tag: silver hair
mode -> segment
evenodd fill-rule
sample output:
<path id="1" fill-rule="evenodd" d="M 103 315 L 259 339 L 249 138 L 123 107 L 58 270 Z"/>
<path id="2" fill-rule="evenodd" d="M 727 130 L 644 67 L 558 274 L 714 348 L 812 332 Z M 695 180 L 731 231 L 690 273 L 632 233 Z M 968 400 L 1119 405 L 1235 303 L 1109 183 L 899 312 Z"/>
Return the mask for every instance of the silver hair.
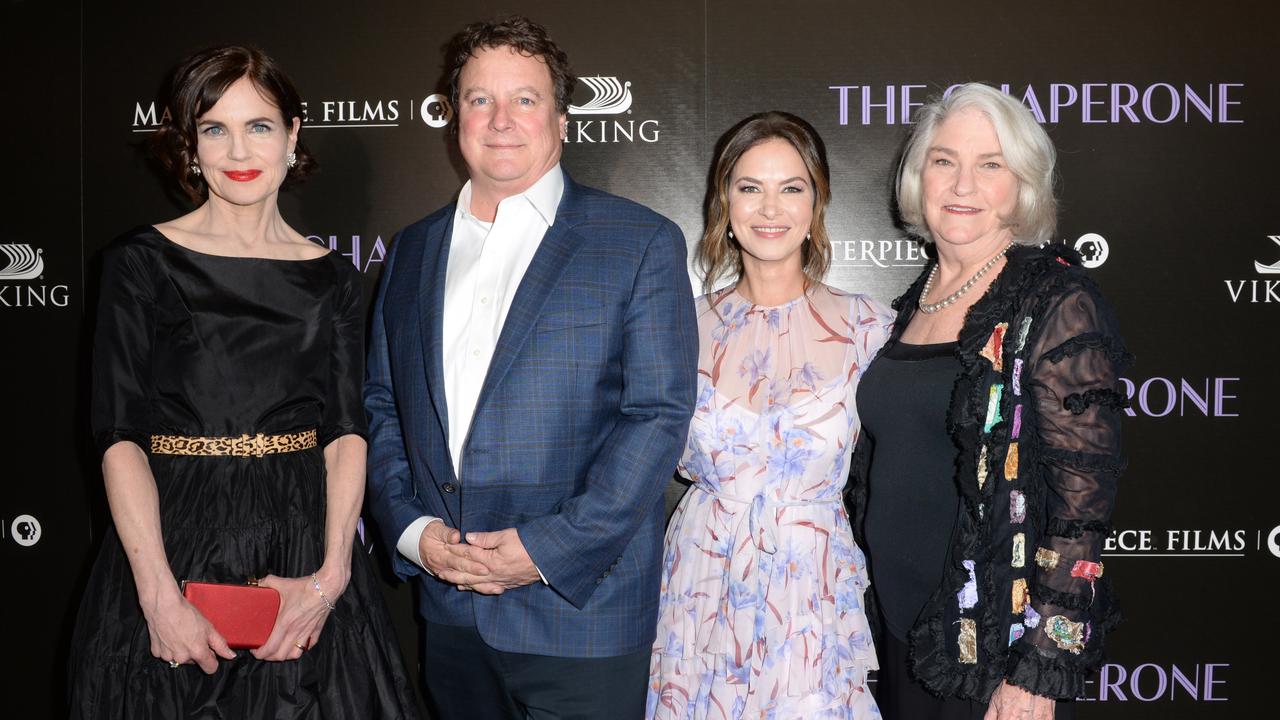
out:
<path id="1" fill-rule="evenodd" d="M 927 241 L 933 240 L 924 218 L 922 179 L 927 154 L 938 126 L 955 112 L 967 108 L 976 108 L 990 119 L 1000 144 L 1006 165 L 1018 179 L 1018 196 L 1013 216 L 1003 220 L 1012 228 L 1015 242 L 1027 245 L 1039 245 L 1051 239 L 1056 229 L 1057 201 L 1054 195 L 1056 151 L 1050 138 L 1028 109 L 1014 97 L 982 83 L 969 83 L 958 86 L 948 95 L 921 107 L 898 168 L 897 199 L 899 212 L 910 233 Z"/>

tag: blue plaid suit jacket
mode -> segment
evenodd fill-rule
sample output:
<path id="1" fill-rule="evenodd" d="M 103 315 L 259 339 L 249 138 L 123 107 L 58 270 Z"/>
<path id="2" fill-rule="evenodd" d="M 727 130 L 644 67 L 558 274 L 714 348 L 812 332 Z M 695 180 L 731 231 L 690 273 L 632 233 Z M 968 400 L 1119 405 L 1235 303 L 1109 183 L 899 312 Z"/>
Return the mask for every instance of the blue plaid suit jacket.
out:
<path id="1" fill-rule="evenodd" d="M 430 622 L 475 626 L 488 645 L 503 651 L 566 657 L 604 657 L 642 650 L 654 641 L 664 524 L 663 492 L 684 446 L 696 392 L 697 329 L 682 233 L 672 222 L 638 204 L 576 184 L 566 176 L 561 204 L 516 293 L 483 385 L 460 465 L 460 478 L 454 474 L 447 437 L 468 428 L 448 428 L 442 365 L 442 308 L 454 204 L 445 207 L 400 232 L 385 266 L 373 314 L 365 402 L 370 419 L 369 508 L 391 552 L 397 575 L 419 579 L 419 609 Z M 434 515 L 465 532 L 514 528 L 547 581 L 492 596 L 460 591 L 428 574 L 393 550 L 402 531 L 421 515 Z M 447 482 L 460 488 L 452 494 L 442 491 Z"/>

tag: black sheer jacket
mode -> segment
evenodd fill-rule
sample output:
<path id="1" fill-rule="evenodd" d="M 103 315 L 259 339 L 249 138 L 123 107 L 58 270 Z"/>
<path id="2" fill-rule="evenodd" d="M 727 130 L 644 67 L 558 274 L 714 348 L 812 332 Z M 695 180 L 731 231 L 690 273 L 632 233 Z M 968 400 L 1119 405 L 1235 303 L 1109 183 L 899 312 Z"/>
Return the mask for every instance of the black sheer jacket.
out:
<path id="1" fill-rule="evenodd" d="M 1127 402 L 1119 387 L 1118 374 L 1132 359 L 1124 349 L 1112 311 L 1069 248 L 1053 245 L 1044 248 L 1014 247 L 1004 268 L 985 295 L 969 309 L 956 349 L 962 368 L 953 389 L 947 426 L 957 451 L 955 479 L 962 498 L 960 517 L 952 538 L 943 580 L 910 633 L 911 663 L 915 678 L 933 693 L 987 701 L 1002 679 L 1042 696 L 1065 699 L 1083 696 L 1085 675 L 1101 661 L 1104 637 L 1118 618 L 1100 559 L 1103 541 L 1109 531 L 1120 471 L 1120 415 Z M 847 498 L 856 537 L 861 545 L 872 442 L 865 433 L 855 449 Z M 930 264 L 893 307 L 899 311 L 890 343 L 896 341 L 913 316 Z"/>

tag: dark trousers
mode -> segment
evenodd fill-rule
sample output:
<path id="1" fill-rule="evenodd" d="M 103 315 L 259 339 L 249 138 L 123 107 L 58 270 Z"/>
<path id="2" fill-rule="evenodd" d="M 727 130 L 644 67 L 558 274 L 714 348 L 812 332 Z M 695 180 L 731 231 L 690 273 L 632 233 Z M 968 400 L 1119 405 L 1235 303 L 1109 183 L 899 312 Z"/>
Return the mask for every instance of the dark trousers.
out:
<path id="1" fill-rule="evenodd" d="M 592 658 L 567 658 L 504 652 L 488 647 L 475 628 L 427 623 L 425 628 L 424 671 L 432 720 L 596 720 L 602 718 L 629 720 L 643 718 L 651 649 L 616 657 Z"/>
<path id="2" fill-rule="evenodd" d="M 884 720 L 982 720 L 987 709 L 987 704 L 958 698 L 938 698 L 927 691 L 909 675 L 908 645 L 886 631 L 879 639 L 878 645 L 880 665 L 876 683 L 875 696 Z M 1074 720 L 1076 716 L 1074 703 L 1058 701 L 1055 708 L 1055 720 Z"/>

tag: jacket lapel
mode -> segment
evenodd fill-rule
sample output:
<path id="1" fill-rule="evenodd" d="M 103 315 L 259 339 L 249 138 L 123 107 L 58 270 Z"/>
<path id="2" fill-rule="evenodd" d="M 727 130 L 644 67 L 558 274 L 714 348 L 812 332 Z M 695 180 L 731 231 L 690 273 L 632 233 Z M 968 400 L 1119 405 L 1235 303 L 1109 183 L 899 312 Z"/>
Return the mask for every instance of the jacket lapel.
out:
<path id="1" fill-rule="evenodd" d="M 455 206 L 451 205 L 443 217 L 429 227 L 423 253 L 418 301 L 419 305 L 420 334 L 424 366 L 426 371 L 426 390 L 432 404 L 446 442 L 449 436 L 448 417 L 443 374 L 443 312 L 445 283 Z"/>
<path id="2" fill-rule="evenodd" d="M 546 232 L 518 288 L 504 323 L 484 382 L 479 395 L 473 419 L 478 417 L 486 401 L 505 376 L 535 325 L 542 308 L 553 291 L 569 262 L 585 240 L 574 228 L 581 216 L 580 188 L 566 174 L 564 192 L 553 224 Z"/>

